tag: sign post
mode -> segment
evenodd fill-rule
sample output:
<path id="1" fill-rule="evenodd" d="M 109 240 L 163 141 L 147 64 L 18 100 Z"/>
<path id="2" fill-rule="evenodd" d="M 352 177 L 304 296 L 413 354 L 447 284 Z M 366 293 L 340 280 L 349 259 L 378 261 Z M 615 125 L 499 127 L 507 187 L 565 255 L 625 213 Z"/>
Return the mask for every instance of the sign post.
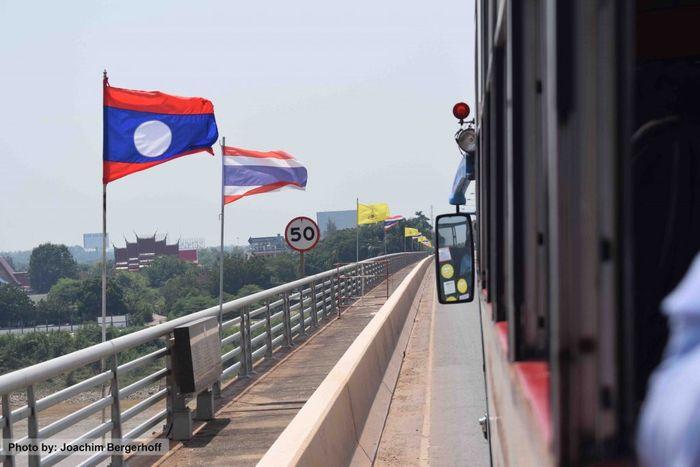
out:
<path id="1" fill-rule="evenodd" d="M 310 218 L 304 216 L 300 216 L 291 220 L 287 225 L 285 229 L 285 240 L 290 247 L 300 253 L 300 276 L 304 278 L 305 274 L 304 252 L 308 251 L 314 248 L 320 239 L 320 230 L 317 224 Z"/>

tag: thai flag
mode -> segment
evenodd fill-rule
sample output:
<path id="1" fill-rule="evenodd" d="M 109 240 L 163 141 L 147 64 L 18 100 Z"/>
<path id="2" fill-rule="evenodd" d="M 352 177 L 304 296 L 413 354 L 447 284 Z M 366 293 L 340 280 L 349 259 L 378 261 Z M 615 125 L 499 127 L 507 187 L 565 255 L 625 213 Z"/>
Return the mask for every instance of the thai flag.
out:
<path id="1" fill-rule="evenodd" d="M 123 89 L 109 86 L 105 80 L 104 93 L 104 137 L 103 160 L 103 183 L 105 184 L 125 176 L 154 166 L 185 155 L 203 151 L 213 154 L 211 147 L 218 139 L 218 132 L 211 101 L 197 97 L 181 97 L 169 95 L 156 91 L 139 91 Z"/>
<path id="2" fill-rule="evenodd" d="M 307 183 L 307 169 L 290 155 L 282 151 L 261 152 L 233 147 L 223 146 L 223 187 L 224 205 L 233 202 L 245 196 L 279 190 L 284 187 L 296 188 L 304 190 Z"/>
<path id="3" fill-rule="evenodd" d="M 404 220 L 404 217 L 400 215 L 395 215 L 389 217 L 384 220 L 384 230 L 385 232 L 398 225 L 401 220 Z"/>

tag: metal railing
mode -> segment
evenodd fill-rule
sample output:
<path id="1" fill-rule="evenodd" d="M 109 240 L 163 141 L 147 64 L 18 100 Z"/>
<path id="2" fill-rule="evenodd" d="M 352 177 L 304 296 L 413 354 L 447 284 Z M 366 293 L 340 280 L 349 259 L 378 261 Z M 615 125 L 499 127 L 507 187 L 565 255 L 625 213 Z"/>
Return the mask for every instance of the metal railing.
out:
<path id="1" fill-rule="evenodd" d="M 109 416 L 67 443 L 74 446 L 102 437 L 128 442 L 135 441 L 165 421 L 164 435 L 174 439 L 189 439 L 192 435 L 192 414 L 185 397 L 179 395 L 171 371 L 171 339 L 174 328 L 201 318 L 218 316 L 220 307 L 216 306 L 0 376 L 1 417 L 3 444 L 0 454 L 5 466 L 15 466 L 15 458 L 9 451 L 9 442 L 32 447 L 70 428 L 75 431 L 78 423 L 106 410 Z M 424 257 L 423 252 L 392 254 L 340 267 L 225 303 L 221 328 L 222 372 L 216 386 L 197 395 L 196 419 L 212 418 L 213 401 L 207 399 L 217 395 L 224 380 L 250 375 L 255 364 L 284 347 L 291 347 L 321 322 L 340 313 L 341 298 L 358 296 L 384 280 L 388 275 Z M 40 426 L 39 413 L 69 399 L 104 386 L 110 389 L 96 400 L 62 418 Z M 99 371 L 79 382 L 37 399 L 37 388 L 48 381 L 75 371 L 88 371 L 98 367 L 102 359 L 108 361 L 107 371 Z M 57 451 L 47 455 L 29 455 L 29 466 L 51 466 L 71 455 L 73 451 Z M 112 465 L 123 465 L 123 453 L 102 451 L 86 459 L 81 465 L 95 465 L 109 458 Z M 166 406 L 124 433 L 127 422 L 133 424 L 138 415 L 159 404 Z M 125 410 L 120 409 L 124 399 L 146 389 L 149 395 Z M 26 405 L 12 409 L 11 394 L 26 391 Z M 134 353 L 138 348 L 160 342 L 162 348 L 134 357 Z M 26 436 L 14 436 L 15 426 L 26 419 Z M 133 377 L 137 370 L 146 374 Z M 132 354 L 130 358 L 123 358 L 129 350 Z M 122 387 L 123 382 L 136 380 Z"/>

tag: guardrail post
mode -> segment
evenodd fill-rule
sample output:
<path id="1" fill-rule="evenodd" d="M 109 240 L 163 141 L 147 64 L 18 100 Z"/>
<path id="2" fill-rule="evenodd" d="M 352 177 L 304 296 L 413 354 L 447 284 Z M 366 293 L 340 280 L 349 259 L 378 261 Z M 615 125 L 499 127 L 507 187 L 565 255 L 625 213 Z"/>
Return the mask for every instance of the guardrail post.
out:
<path id="1" fill-rule="evenodd" d="M 299 300 L 300 308 L 299 306 L 300 314 L 300 337 L 306 337 L 306 329 L 304 313 L 304 286 L 302 285 L 299 289 Z"/>
<path id="2" fill-rule="evenodd" d="M 112 358 L 112 363 L 111 367 L 112 377 L 110 388 L 110 394 L 112 399 L 111 410 L 111 420 L 112 424 L 111 437 L 111 441 L 121 440 L 122 436 L 121 416 L 118 379 L 117 375 L 118 363 L 117 354 L 115 353 Z M 123 465 L 123 455 L 121 451 L 117 451 L 111 455 L 111 466 L 120 467 Z"/>
<path id="3" fill-rule="evenodd" d="M 317 324 L 325 318 L 326 314 L 326 293 L 325 278 L 322 278 L 320 285 L 320 290 L 317 295 L 317 305 L 316 309 L 317 319 Z M 319 300 L 321 304 L 319 308 L 318 304 Z"/>
<path id="4" fill-rule="evenodd" d="M 9 454 L 9 442 L 13 440 L 13 435 L 11 415 L 10 396 L 9 394 L 2 394 L 2 407 L 3 425 L 2 429 L 3 443 L 3 450 L 5 454 L 3 461 L 3 467 L 15 467 L 15 457 Z"/>
<path id="5" fill-rule="evenodd" d="M 316 282 L 312 280 L 311 285 L 311 308 L 312 324 L 314 328 L 318 327 L 318 318 L 317 301 L 316 286 Z"/>
<path id="6" fill-rule="evenodd" d="M 383 263 L 383 268 L 385 273 L 386 287 L 386 298 L 388 299 L 390 295 L 390 280 L 391 278 L 389 270 L 390 264 L 389 260 L 388 260 Z"/>
<path id="7" fill-rule="evenodd" d="M 364 297 L 365 293 L 365 280 L 364 273 L 365 263 L 358 265 L 357 269 L 356 267 L 356 273 L 359 277 L 358 278 L 357 284 L 358 290 L 360 294 L 360 297 Z M 358 268 L 360 272 L 357 272 Z"/>
<path id="8" fill-rule="evenodd" d="M 293 347 L 292 338 L 292 334 L 291 327 L 292 329 L 291 321 L 290 300 L 289 293 L 284 291 L 283 296 L 283 326 L 285 338 L 285 343 L 286 347 Z"/>
<path id="9" fill-rule="evenodd" d="M 178 395 L 179 389 L 175 382 L 172 363 L 173 339 L 166 335 L 166 346 L 168 350 L 166 358 L 166 367 L 168 371 L 166 378 L 166 383 L 168 390 L 168 395 L 166 400 L 167 410 L 167 420 L 169 427 L 169 438 L 175 440 L 189 440 L 192 436 L 192 414 L 187 406 L 183 396 Z"/>
<path id="10" fill-rule="evenodd" d="M 41 451 L 38 442 L 38 415 L 36 409 L 36 400 L 34 390 L 34 385 L 29 385 L 26 390 L 27 398 L 27 403 L 29 410 L 27 432 L 30 446 L 35 446 L 32 449 L 35 453 L 30 452 L 28 456 L 28 463 L 29 467 L 40 467 Z"/>
<path id="11" fill-rule="evenodd" d="M 239 329 L 240 337 L 239 347 L 241 348 L 239 361 L 241 362 L 241 366 L 239 370 L 239 374 L 243 376 L 248 376 L 249 372 L 248 363 L 248 355 L 247 357 L 248 349 L 247 342 L 248 340 L 246 322 L 245 324 L 246 319 L 245 306 L 240 311 Z"/>
<path id="12" fill-rule="evenodd" d="M 337 317 L 340 318 L 339 295 L 339 289 L 338 285 L 339 279 L 339 273 L 337 273 L 331 277 L 331 308 L 335 307 L 337 313 Z"/>
<path id="13" fill-rule="evenodd" d="M 345 285 L 346 279 L 339 275 L 338 276 L 338 281 L 336 284 L 336 291 L 338 298 L 337 305 L 338 316 L 340 319 L 340 312 L 343 307 L 343 295 L 345 292 Z"/>
<path id="14" fill-rule="evenodd" d="M 245 312 L 245 324 L 247 340 L 247 350 L 246 354 L 248 362 L 246 366 L 247 370 L 247 375 L 254 374 L 253 366 L 252 345 L 252 338 L 250 310 L 247 306 L 244 310 Z"/>
<path id="15" fill-rule="evenodd" d="M 266 312 L 265 310 L 266 330 L 266 358 L 271 359 L 273 355 L 273 340 L 271 318 L 270 304 L 270 300 L 268 297 L 265 304 Z"/>

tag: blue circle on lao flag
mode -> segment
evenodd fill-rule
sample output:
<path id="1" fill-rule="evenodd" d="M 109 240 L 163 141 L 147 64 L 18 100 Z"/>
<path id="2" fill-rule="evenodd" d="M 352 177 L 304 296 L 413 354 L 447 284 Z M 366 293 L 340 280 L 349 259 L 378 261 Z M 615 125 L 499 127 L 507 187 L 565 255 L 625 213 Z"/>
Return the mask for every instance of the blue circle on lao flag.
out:
<path id="1" fill-rule="evenodd" d="M 140 124 L 134 132 L 134 143 L 137 150 L 140 154 L 146 157 L 157 157 L 165 153 L 171 145 L 172 139 L 172 133 L 167 124 L 157 120 L 150 120 Z"/>

